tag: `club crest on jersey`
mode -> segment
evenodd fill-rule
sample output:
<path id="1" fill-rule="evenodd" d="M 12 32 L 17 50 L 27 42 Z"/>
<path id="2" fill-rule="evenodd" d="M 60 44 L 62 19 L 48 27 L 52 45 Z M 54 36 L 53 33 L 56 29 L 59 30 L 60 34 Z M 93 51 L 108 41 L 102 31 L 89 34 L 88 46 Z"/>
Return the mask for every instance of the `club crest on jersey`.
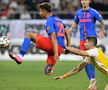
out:
<path id="1" fill-rule="evenodd" d="M 50 27 L 47 27 L 47 31 L 50 30 Z"/>

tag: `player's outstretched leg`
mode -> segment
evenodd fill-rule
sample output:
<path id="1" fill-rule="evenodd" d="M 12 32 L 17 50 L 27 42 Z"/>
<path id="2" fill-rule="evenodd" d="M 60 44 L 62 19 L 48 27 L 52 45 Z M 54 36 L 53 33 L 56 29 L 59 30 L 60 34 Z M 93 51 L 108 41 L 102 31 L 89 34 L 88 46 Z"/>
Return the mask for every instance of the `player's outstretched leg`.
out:
<path id="1" fill-rule="evenodd" d="M 22 58 L 28 50 L 30 48 L 31 42 L 31 41 L 35 43 L 36 41 L 36 33 L 27 32 L 26 35 L 26 37 L 25 37 L 20 50 L 19 54 L 9 53 L 10 58 L 14 60 L 14 62 L 15 60 L 17 64 L 21 64 L 23 60 L 22 59 Z"/>

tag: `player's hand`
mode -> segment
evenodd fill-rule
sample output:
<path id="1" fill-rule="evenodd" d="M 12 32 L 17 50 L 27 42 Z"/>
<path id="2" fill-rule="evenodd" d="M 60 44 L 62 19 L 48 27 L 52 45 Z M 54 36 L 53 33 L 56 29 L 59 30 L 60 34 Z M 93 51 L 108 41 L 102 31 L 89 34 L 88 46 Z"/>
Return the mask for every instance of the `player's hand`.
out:
<path id="1" fill-rule="evenodd" d="M 70 51 L 71 47 L 67 47 L 66 45 L 66 50 Z"/>
<path id="2" fill-rule="evenodd" d="M 69 54 L 70 52 L 70 51 L 66 49 L 64 52 L 64 54 Z"/>
<path id="3" fill-rule="evenodd" d="M 65 77 L 61 76 L 56 76 L 58 77 L 53 77 L 54 80 L 61 80 Z"/>
<path id="4" fill-rule="evenodd" d="M 104 38 L 104 32 L 102 31 L 101 30 L 98 34 L 99 38 L 102 38 L 100 39 Z"/>

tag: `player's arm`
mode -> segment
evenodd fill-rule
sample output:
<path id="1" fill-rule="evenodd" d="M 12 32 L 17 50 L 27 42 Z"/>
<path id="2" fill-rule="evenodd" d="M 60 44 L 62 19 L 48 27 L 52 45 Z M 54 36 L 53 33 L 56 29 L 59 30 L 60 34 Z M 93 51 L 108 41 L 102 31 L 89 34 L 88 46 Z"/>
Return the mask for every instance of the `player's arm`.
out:
<path id="1" fill-rule="evenodd" d="M 79 21 L 78 12 L 76 12 L 74 19 L 74 21 L 70 28 L 69 27 L 68 31 L 70 34 L 74 28 L 75 29 L 78 25 Z"/>
<path id="2" fill-rule="evenodd" d="M 75 21 L 68 30 L 65 30 L 65 33 L 67 42 L 67 46 L 70 47 L 71 45 L 71 33 L 73 29 L 75 29 L 78 25 Z"/>
<path id="3" fill-rule="evenodd" d="M 71 47 L 71 39 L 70 34 L 65 28 L 65 36 L 67 44 L 66 46 L 69 47 Z M 66 49 L 64 52 L 64 54 L 66 54 L 70 53 L 70 51 Z"/>
<path id="4" fill-rule="evenodd" d="M 75 21 L 68 30 L 68 33 L 71 34 L 72 30 L 76 28 L 78 25 Z"/>
<path id="5" fill-rule="evenodd" d="M 71 38 L 69 33 L 65 28 L 65 36 L 67 43 L 67 47 L 70 47 L 71 45 Z"/>
<path id="6" fill-rule="evenodd" d="M 62 80 L 61 79 L 72 76 L 72 75 L 76 74 L 82 70 L 88 63 L 87 62 L 83 62 L 76 67 L 70 71 L 65 74 L 61 76 L 54 77 L 54 79 L 58 80 L 56 79 L 58 79 Z"/>
<path id="7" fill-rule="evenodd" d="M 46 26 L 47 30 L 47 31 L 51 38 L 53 45 L 54 57 L 55 60 L 58 60 L 58 45 L 56 36 L 55 32 L 54 23 L 52 22 L 47 22 L 47 28 Z"/>
<path id="8" fill-rule="evenodd" d="M 52 32 L 51 35 L 50 35 L 52 40 L 54 52 L 54 59 L 56 60 L 60 59 L 58 57 L 58 46 L 56 37 L 55 32 Z"/>
<path id="9" fill-rule="evenodd" d="M 104 36 L 104 32 L 105 28 L 104 30 L 105 26 L 104 21 L 102 20 L 100 22 L 101 24 L 100 28 L 99 37 L 103 38 Z"/>
<path id="10" fill-rule="evenodd" d="M 76 48 L 70 47 L 66 47 L 66 49 L 73 53 L 77 55 L 84 56 L 89 56 L 88 52 L 84 51 L 81 50 Z"/>
<path id="11" fill-rule="evenodd" d="M 105 26 L 104 21 L 101 15 L 98 11 L 95 10 L 94 13 L 95 18 L 101 23 L 100 30 L 99 34 L 98 34 L 100 38 L 103 38 L 104 36 L 104 30 Z"/>

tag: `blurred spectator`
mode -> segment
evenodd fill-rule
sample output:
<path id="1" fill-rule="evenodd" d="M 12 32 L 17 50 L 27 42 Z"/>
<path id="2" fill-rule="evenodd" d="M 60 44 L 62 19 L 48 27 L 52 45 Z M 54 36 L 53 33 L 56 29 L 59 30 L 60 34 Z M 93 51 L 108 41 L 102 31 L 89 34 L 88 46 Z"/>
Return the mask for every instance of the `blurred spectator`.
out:
<path id="1" fill-rule="evenodd" d="M 16 0 L 10 0 L 9 9 L 9 18 L 12 19 L 16 18 L 16 16 L 15 16 L 18 10 L 18 4 Z"/>
<path id="2" fill-rule="evenodd" d="M 37 18 L 39 18 L 39 15 L 37 13 L 37 8 L 36 8 L 39 3 L 45 2 L 49 2 L 51 3 L 53 7 L 53 11 L 56 13 L 62 18 L 70 19 L 70 18 L 72 19 L 77 9 L 79 9 L 81 7 L 80 4 L 80 0 L 0 0 L 0 19 L 19 19 L 21 15 L 20 14 L 28 13 L 26 11 L 29 11 L 30 15 L 31 13 L 30 17 L 31 15 L 33 19 L 36 15 Z M 91 2 L 90 6 L 99 11 L 101 11 L 103 16 L 107 18 L 108 12 L 108 0 L 91 0 Z M 25 10 L 25 13 L 24 11 Z"/>
<path id="3" fill-rule="evenodd" d="M 31 16 L 29 12 L 25 9 L 22 13 L 21 11 L 20 18 L 21 19 L 31 19 Z"/>
<path id="4" fill-rule="evenodd" d="M 5 4 L 5 3 L 2 3 L 1 7 L 2 5 L 1 11 L 1 15 L 0 13 L 1 19 L 8 19 L 9 14 L 7 13 L 9 13 L 9 9 L 8 5 Z"/>
<path id="5" fill-rule="evenodd" d="M 50 4 L 51 3 L 53 7 L 53 11 L 60 11 L 60 7 L 59 9 L 60 5 L 60 0 L 50 0 Z"/>
<path id="6" fill-rule="evenodd" d="M 22 13 L 25 9 L 26 8 L 27 10 L 27 5 L 25 5 L 25 0 L 19 0 L 18 3 L 18 7 L 17 8 L 18 12 Z"/>
<path id="7" fill-rule="evenodd" d="M 18 8 L 18 4 L 16 0 L 11 0 L 10 2 L 10 6 L 9 4 L 10 8 L 18 9 L 16 8 Z"/>
<path id="8" fill-rule="evenodd" d="M 7 5 L 9 4 L 9 0 L 2 0 L 2 4 L 3 3 Z"/>

